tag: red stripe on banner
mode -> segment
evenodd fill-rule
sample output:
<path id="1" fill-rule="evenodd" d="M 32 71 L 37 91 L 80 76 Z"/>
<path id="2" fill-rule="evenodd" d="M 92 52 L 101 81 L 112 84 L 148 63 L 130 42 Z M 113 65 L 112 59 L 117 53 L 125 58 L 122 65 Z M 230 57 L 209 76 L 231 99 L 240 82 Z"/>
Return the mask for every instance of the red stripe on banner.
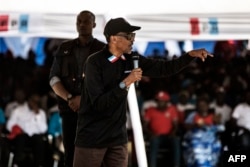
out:
<path id="1" fill-rule="evenodd" d="M 192 35 L 196 35 L 200 34 L 199 23 L 199 22 L 198 18 L 190 18 L 191 32 Z"/>
<path id="2" fill-rule="evenodd" d="M 0 31 L 8 31 L 8 22 L 9 16 L 7 15 L 0 15 Z"/>

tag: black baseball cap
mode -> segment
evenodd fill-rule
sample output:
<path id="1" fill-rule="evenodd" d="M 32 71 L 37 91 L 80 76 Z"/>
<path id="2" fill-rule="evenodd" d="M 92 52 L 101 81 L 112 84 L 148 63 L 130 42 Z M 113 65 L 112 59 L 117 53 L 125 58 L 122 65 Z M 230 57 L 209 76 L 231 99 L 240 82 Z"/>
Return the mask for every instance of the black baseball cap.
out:
<path id="1" fill-rule="evenodd" d="M 141 29 L 141 27 L 137 26 L 130 25 L 125 19 L 120 17 L 121 18 L 117 18 L 111 19 L 106 23 L 104 30 L 104 33 L 105 37 L 110 37 L 108 36 L 114 35 L 120 32 L 133 32 L 133 31 Z"/>

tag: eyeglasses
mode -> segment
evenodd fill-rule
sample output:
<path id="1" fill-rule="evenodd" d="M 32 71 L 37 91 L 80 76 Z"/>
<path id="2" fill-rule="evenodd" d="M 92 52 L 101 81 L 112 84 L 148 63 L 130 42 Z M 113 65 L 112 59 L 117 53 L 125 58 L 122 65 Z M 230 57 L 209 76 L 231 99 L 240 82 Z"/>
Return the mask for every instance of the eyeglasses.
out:
<path id="1" fill-rule="evenodd" d="M 135 37 L 136 33 L 132 33 L 122 34 L 117 33 L 119 34 L 116 34 L 116 36 L 120 36 L 124 37 L 128 40 L 133 40 Z"/>

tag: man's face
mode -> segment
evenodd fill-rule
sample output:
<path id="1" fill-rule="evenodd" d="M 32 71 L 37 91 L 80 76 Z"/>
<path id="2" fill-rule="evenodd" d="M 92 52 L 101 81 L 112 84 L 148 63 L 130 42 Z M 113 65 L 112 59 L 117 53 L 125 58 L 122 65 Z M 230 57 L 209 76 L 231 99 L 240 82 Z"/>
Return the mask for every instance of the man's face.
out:
<path id="1" fill-rule="evenodd" d="M 132 52 L 132 48 L 135 37 L 135 33 L 129 33 L 121 32 L 115 35 L 113 36 L 115 36 L 117 41 L 116 43 L 117 49 L 121 50 L 121 52 L 129 54 Z"/>
<path id="2" fill-rule="evenodd" d="M 197 109 L 200 114 L 204 116 L 206 116 L 207 115 L 209 111 L 209 107 L 207 102 L 205 101 L 198 101 L 197 105 Z"/>
<path id="3" fill-rule="evenodd" d="M 162 111 L 165 111 L 166 110 L 168 105 L 168 101 L 162 100 L 157 100 L 157 108 Z"/>
<path id="4" fill-rule="evenodd" d="M 77 18 L 76 25 L 78 34 L 80 35 L 78 36 L 87 36 L 92 35 L 93 28 L 95 27 L 95 22 L 93 16 L 89 13 L 82 13 L 77 16 Z"/>

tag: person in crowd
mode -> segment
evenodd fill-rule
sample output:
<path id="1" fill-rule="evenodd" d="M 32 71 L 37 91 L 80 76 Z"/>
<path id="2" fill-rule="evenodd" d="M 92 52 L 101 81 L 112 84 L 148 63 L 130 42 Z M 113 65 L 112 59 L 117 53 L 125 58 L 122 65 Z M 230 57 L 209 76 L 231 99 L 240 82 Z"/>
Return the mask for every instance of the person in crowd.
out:
<path id="1" fill-rule="evenodd" d="M 210 126 L 215 124 L 219 124 L 220 122 L 220 115 L 215 115 L 213 109 L 210 109 L 209 104 L 209 98 L 206 93 L 205 95 L 200 95 L 197 99 L 196 105 L 194 110 L 185 118 L 184 123 L 184 127 L 186 131 L 187 131 L 194 128 L 201 128 L 206 126 Z"/>
<path id="2" fill-rule="evenodd" d="M 5 128 L 6 120 L 4 113 L 2 102 L 0 99 L 0 166 L 6 166 L 7 164 L 6 165 L 6 160 L 8 156 L 6 155 L 7 147 L 6 149 L 6 144 L 4 138 L 4 132 Z"/>
<path id="3" fill-rule="evenodd" d="M 65 167 L 73 167 L 74 145 L 75 137 L 76 133 L 77 119 L 77 112 L 80 106 L 81 92 L 82 85 L 84 77 L 83 66 L 86 60 L 89 55 L 98 51 L 104 47 L 104 43 L 100 41 L 93 37 L 93 30 L 96 26 L 95 19 L 95 15 L 90 11 L 85 10 L 80 12 L 77 16 L 76 22 L 76 26 L 78 34 L 78 38 L 64 42 L 60 45 L 55 55 L 50 74 L 50 84 L 53 90 L 57 96 L 60 113 L 62 120 L 62 125 L 63 141 L 65 152 L 64 156 L 65 162 Z"/>
<path id="4" fill-rule="evenodd" d="M 217 115 L 210 111 L 208 97 L 202 96 L 197 98 L 196 110 L 188 116 L 185 122 L 186 132 L 184 135 L 182 144 L 183 148 L 183 154 L 185 165 L 191 167 L 206 166 L 210 167 L 214 167 L 218 165 L 221 151 L 222 147 L 220 139 L 216 136 L 217 132 L 223 131 L 225 128 L 218 126 L 220 119 Z"/>
<path id="5" fill-rule="evenodd" d="M 230 107 L 226 102 L 226 97 L 227 93 L 224 87 L 218 87 L 215 92 L 215 99 L 209 104 L 210 108 L 214 110 L 214 114 L 216 114 L 219 118 L 220 116 L 220 121 L 219 123 L 225 127 L 225 130 L 217 135 L 221 137 L 220 138 L 223 146 L 223 149 L 226 149 L 230 140 L 228 140 L 230 137 L 231 130 L 230 127 L 232 111 L 231 105 Z"/>
<path id="6" fill-rule="evenodd" d="M 48 108 L 48 135 L 51 135 L 52 138 L 57 138 L 57 137 L 61 138 L 62 136 L 62 120 L 59 113 L 60 111 L 58 107 L 58 106 L 55 93 L 52 91 L 50 91 L 49 94 L 49 100 L 50 104 Z"/>
<path id="7" fill-rule="evenodd" d="M 173 166 L 178 167 L 180 166 L 180 139 L 177 135 L 178 125 L 178 113 L 177 109 L 175 105 L 171 104 L 170 100 L 170 96 L 167 92 L 163 91 L 159 91 L 156 95 L 155 100 L 157 105 L 146 110 L 144 117 L 145 128 L 146 128 L 150 137 L 150 167 L 157 167 L 157 162 L 158 152 L 160 148 L 170 148 L 171 152 L 173 152 Z"/>
<path id="8" fill-rule="evenodd" d="M 181 88 L 187 91 L 189 95 L 189 99 L 188 102 L 194 105 L 196 104 L 197 96 L 197 81 L 193 79 L 190 79 L 188 76 L 188 78 L 183 80 L 181 84 Z M 195 63 L 191 63 L 192 65 L 190 72 L 191 71 L 193 72 L 194 69 L 191 69 L 195 66 L 192 64 L 197 64 L 196 61 Z"/>
<path id="9" fill-rule="evenodd" d="M 234 109 L 232 114 L 232 118 L 231 122 L 232 124 L 231 131 L 230 135 L 231 134 L 230 138 L 228 138 L 230 142 L 229 141 L 228 147 L 229 145 L 229 150 L 234 151 L 245 151 L 249 153 L 250 153 L 250 90 L 247 90 L 245 93 L 243 101 L 238 104 Z"/>
<path id="10" fill-rule="evenodd" d="M 195 114 L 193 118 L 194 125 L 199 128 L 201 128 L 205 126 L 210 126 L 214 124 L 218 124 L 220 121 L 220 116 L 217 115 L 210 111 L 209 104 L 209 100 L 206 98 L 205 97 L 201 97 L 197 102 L 197 107 L 196 105 L 197 112 Z"/>
<path id="11" fill-rule="evenodd" d="M 143 115 L 144 115 L 146 110 L 149 108 L 154 107 L 158 106 L 157 105 L 156 101 L 154 101 L 156 100 L 152 98 L 144 101 L 143 100 L 142 106 L 140 111 L 142 116 Z"/>
<path id="12" fill-rule="evenodd" d="M 225 89 L 223 87 L 219 87 L 216 91 L 216 96 L 215 100 L 210 103 L 210 108 L 212 108 L 213 109 L 215 114 L 221 117 L 220 120 L 221 121 L 220 123 L 224 125 L 230 120 L 232 112 L 232 108 L 226 103 L 226 98 L 225 100 L 226 93 Z"/>
<path id="13" fill-rule="evenodd" d="M 36 94 L 31 94 L 28 99 L 24 104 L 17 107 L 10 116 L 11 117 L 7 120 L 6 129 L 10 132 L 7 136 L 11 143 L 14 147 L 14 163 L 20 166 L 25 165 L 24 161 L 26 155 L 24 149 L 28 147 L 32 148 L 32 150 L 34 157 L 34 167 L 40 167 L 44 165 L 44 161 L 45 147 L 44 138 L 47 131 L 47 119 L 45 111 L 40 107 L 40 96 Z"/>
<path id="14" fill-rule="evenodd" d="M 6 121 L 6 119 L 3 108 L 2 105 L 3 107 L 1 100 L 0 103 L 0 140 L 3 135 L 5 127 Z"/>
<path id="15" fill-rule="evenodd" d="M 190 51 L 179 58 L 172 61 L 152 59 L 147 58 L 140 55 L 134 55 L 132 51 L 132 47 L 135 39 L 135 35 L 134 31 L 138 30 L 142 27 L 132 25 L 123 18 L 120 17 L 111 19 L 107 22 L 104 28 L 104 34 L 108 43 L 105 48 L 89 57 L 86 61 L 84 71 L 85 77 L 81 105 L 78 117 L 76 141 L 75 144 L 74 167 L 99 167 L 103 165 L 106 167 L 127 167 L 128 163 L 128 158 L 127 141 L 128 143 L 126 124 L 127 97 L 129 88 L 131 84 L 141 80 L 142 76 L 157 77 L 165 77 L 178 72 L 188 65 L 192 61 L 196 58 L 200 58 L 203 62 L 208 57 L 213 56 L 204 49 L 199 49 Z M 139 68 L 134 67 L 133 58 L 139 58 Z"/>
<path id="16" fill-rule="evenodd" d="M 26 102 L 26 93 L 23 89 L 19 88 L 17 88 L 14 92 L 14 97 L 13 101 L 8 102 L 5 108 L 5 114 L 6 118 L 9 118 L 12 112 L 17 106 L 22 105 Z"/>
<path id="17" fill-rule="evenodd" d="M 183 91 L 180 91 L 178 97 L 178 101 L 176 105 L 178 110 L 179 119 L 179 123 L 182 124 L 183 124 L 185 119 L 188 115 L 191 112 L 195 110 L 195 105 L 190 102 L 189 99 L 190 99 L 189 92 L 185 90 L 181 90 Z"/>
<path id="18" fill-rule="evenodd" d="M 57 105 L 54 106 L 49 109 L 48 129 L 48 135 L 50 135 L 54 138 L 61 137 L 62 133 L 61 118 L 59 114 L 59 110 Z"/>
<path id="19" fill-rule="evenodd" d="M 59 112 L 58 106 L 59 105 L 55 104 L 53 106 L 49 108 L 48 113 L 49 111 L 48 128 L 48 135 L 49 147 L 52 154 L 53 160 L 59 162 L 60 165 L 63 164 L 63 156 L 64 150 L 62 142 L 62 123 L 61 118 Z"/>

